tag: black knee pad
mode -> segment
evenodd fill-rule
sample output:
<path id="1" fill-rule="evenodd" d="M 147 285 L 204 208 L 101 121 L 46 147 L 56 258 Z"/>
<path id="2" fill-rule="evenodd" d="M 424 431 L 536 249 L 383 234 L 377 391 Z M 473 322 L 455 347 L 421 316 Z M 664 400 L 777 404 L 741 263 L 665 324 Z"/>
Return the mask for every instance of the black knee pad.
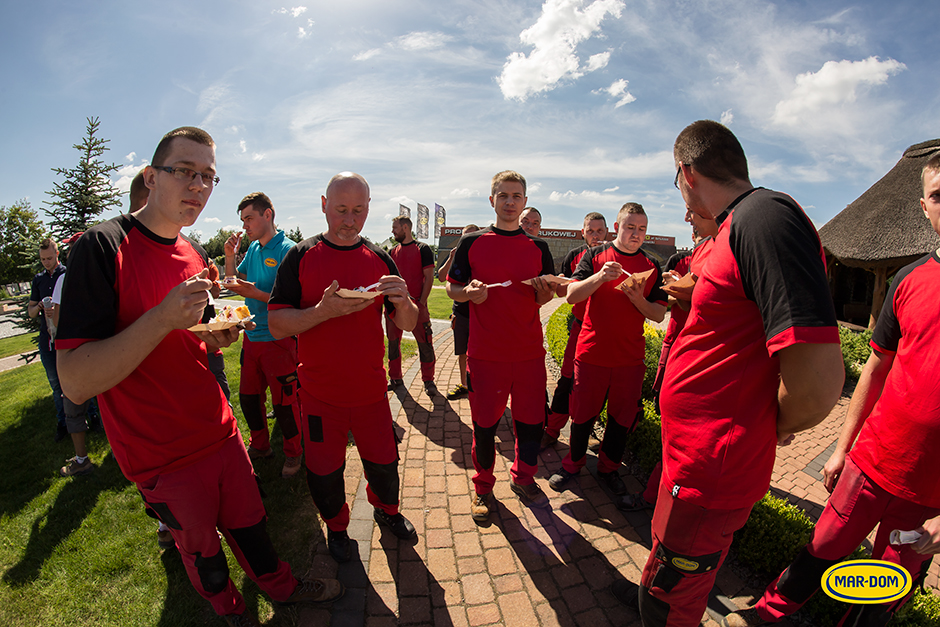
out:
<path id="1" fill-rule="evenodd" d="M 364 472 L 370 488 L 382 503 L 389 505 L 398 503 L 400 482 L 397 462 L 386 464 L 380 464 L 362 459 Z"/>
<path id="2" fill-rule="evenodd" d="M 561 376 L 558 381 L 551 402 L 551 411 L 558 414 L 569 414 L 569 403 L 573 382 L 573 378 Z"/>
<path id="3" fill-rule="evenodd" d="M 395 361 L 401 359 L 400 341 L 388 340 L 388 361 Z"/>
<path id="4" fill-rule="evenodd" d="M 216 555 L 207 557 L 198 553 L 195 559 L 195 563 L 202 587 L 207 592 L 211 594 L 217 594 L 223 591 L 227 585 L 229 578 L 229 570 L 224 552 L 220 549 Z"/>
<path id="5" fill-rule="evenodd" d="M 777 590 L 790 600 L 797 603 L 804 603 L 819 589 L 821 577 L 829 567 L 845 559 L 827 560 L 812 556 L 805 546 L 793 561 L 781 575 L 778 580 L 776 586 Z"/>
<path id="6" fill-rule="evenodd" d="M 299 432 L 292 407 L 288 405 L 275 405 L 273 409 L 275 417 L 280 428 L 284 439 L 288 439 L 298 436 Z"/>
<path id="7" fill-rule="evenodd" d="M 328 519 L 336 518 L 346 501 L 344 478 L 345 463 L 339 469 L 327 475 L 316 475 L 307 469 L 307 483 L 312 498 L 323 518 Z"/>
<path id="8" fill-rule="evenodd" d="M 265 429 L 266 425 L 266 417 L 261 408 L 261 395 L 255 394 L 242 394 L 240 397 L 240 405 L 244 416 L 250 430 L 257 431 Z"/>
<path id="9" fill-rule="evenodd" d="M 544 423 L 530 424 L 514 421 L 516 437 L 518 442 L 519 456 L 521 461 L 526 464 L 533 466 L 538 465 L 538 456 L 540 449 L 541 440 L 544 430 Z"/>
<path id="10" fill-rule="evenodd" d="M 278 568 L 279 560 L 275 549 L 266 530 L 266 518 L 262 518 L 257 524 L 249 527 L 227 530 L 240 550 L 254 573 L 258 577 L 275 572 Z"/>
<path id="11" fill-rule="evenodd" d="M 499 423 L 487 428 L 482 427 L 474 422 L 474 440 L 477 444 L 476 449 L 476 455 L 477 463 L 482 467 L 488 469 L 493 468 L 495 461 L 495 434 Z"/>
<path id="12" fill-rule="evenodd" d="M 626 444 L 627 437 L 629 432 L 628 428 L 619 424 L 608 415 L 607 423 L 601 449 L 607 458 L 618 463 L 622 460 Z"/>
<path id="13" fill-rule="evenodd" d="M 594 418 L 582 424 L 572 423 L 570 427 L 569 440 L 570 448 L 570 452 L 578 451 L 581 454 L 576 459 L 572 454 L 572 461 L 576 462 L 584 458 L 587 450 L 589 438 L 593 431 L 595 420 Z"/>
<path id="14" fill-rule="evenodd" d="M 419 362 L 424 363 L 430 363 L 435 361 L 435 355 L 433 345 L 429 343 L 418 343 Z"/>

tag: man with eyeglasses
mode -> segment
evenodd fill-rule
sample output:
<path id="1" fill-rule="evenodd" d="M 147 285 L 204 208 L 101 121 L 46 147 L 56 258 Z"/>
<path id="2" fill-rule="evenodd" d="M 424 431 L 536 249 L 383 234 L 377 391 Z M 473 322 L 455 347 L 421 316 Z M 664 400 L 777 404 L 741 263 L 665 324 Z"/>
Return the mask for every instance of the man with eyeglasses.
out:
<path id="1" fill-rule="evenodd" d="M 675 141 L 676 183 L 689 210 L 718 221 L 720 227 L 692 294 L 690 317 L 672 347 L 661 393 L 663 468 L 652 525 L 653 544 L 638 587 L 620 580 L 612 591 L 624 602 L 637 598 L 644 627 L 700 625 L 709 594 L 736 531 L 744 525 L 753 506 L 769 489 L 777 444 L 789 442 L 793 434 L 816 425 L 826 417 L 841 394 L 844 372 L 834 309 L 828 287 L 824 253 L 815 228 L 796 201 L 785 194 L 753 186 L 749 179 L 746 155 L 734 134 L 720 123 L 702 119 L 683 130 Z"/>
<path id="2" fill-rule="evenodd" d="M 217 530 L 221 531 L 245 573 L 277 603 L 328 603 L 344 593 L 338 580 L 295 579 L 288 564 L 279 559 L 267 534 L 265 510 L 233 412 L 206 361 L 206 348 L 222 348 L 239 339 L 237 327 L 215 332 L 189 332 L 204 316 L 212 283 L 207 278 L 209 261 L 204 250 L 179 232 L 196 221 L 219 179 L 215 173 L 215 145 L 207 132 L 188 126 L 165 134 L 143 176 L 151 192 L 147 205 L 135 215 L 125 214 L 91 228 L 74 246 L 72 271 L 67 274 L 63 292 L 64 307 L 59 327 L 58 360 L 63 392 L 77 404 L 97 394 L 113 453 L 125 476 L 136 484 L 146 503 L 170 529 L 193 586 L 230 625 L 258 625 L 230 577 Z"/>

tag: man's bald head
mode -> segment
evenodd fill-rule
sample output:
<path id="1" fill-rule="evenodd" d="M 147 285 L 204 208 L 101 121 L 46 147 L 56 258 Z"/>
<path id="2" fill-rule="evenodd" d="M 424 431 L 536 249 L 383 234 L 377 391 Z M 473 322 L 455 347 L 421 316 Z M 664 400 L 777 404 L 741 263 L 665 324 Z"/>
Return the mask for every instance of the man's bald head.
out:
<path id="1" fill-rule="evenodd" d="M 329 182 L 326 191 L 326 197 L 329 198 L 332 191 L 340 187 L 344 187 L 348 185 L 361 185 L 364 190 L 367 197 L 371 195 L 369 185 L 363 176 L 353 172 L 346 171 L 337 174 L 332 177 Z"/>

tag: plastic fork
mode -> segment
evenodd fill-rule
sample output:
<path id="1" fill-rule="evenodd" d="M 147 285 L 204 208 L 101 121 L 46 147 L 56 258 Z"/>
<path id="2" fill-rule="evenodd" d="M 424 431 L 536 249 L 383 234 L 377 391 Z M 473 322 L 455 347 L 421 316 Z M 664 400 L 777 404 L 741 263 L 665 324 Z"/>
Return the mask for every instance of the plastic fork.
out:
<path id="1" fill-rule="evenodd" d="M 487 284 L 486 287 L 488 288 L 503 287 L 507 287 L 511 285 L 513 281 L 509 280 L 508 280 L 501 283 Z"/>
<path id="2" fill-rule="evenodd" d="M 371 291 L 377 287 L 380 283 L 381 282 L 377 282 L 365 287 L 360 286 L 353 291 L 362 292 L 367 292 Z"/>

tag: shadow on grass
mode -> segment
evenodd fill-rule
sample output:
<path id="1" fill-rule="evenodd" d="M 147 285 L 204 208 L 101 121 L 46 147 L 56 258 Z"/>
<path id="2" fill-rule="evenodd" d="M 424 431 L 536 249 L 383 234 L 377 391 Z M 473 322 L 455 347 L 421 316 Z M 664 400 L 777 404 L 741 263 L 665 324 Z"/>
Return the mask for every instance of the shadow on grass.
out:
<path id="1" fill-rule="evenodd" d="M 39 577 L 43 565 L 59 545 L 81 526 L 84 520 L 96 506 L 100 493 L 107 491 L 121 491 L 127 487 L 127 482 L 110 452 L 92 474 L 69 479 L 45 514 L 36 518 L 31 527 L 29 539 L 20 560 L 3 574 L 3 580 L 12 587 L 24 586 L 33 582 Z"/>

